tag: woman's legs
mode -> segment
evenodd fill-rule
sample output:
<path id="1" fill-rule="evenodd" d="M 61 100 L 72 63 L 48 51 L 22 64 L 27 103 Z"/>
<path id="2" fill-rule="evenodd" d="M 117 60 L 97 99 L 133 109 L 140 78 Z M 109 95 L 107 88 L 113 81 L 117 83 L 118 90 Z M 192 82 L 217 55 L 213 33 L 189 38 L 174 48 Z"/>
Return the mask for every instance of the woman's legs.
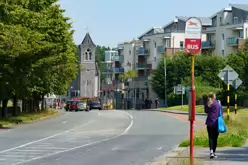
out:
<path id="1" fill-rule="evenodd" d="M 215 128 L 214 130 L 214 134 L 213 147 L 213 151 L 215 154 L 216 150 L 218 141 L 219 131 L 218 133 L 218 128 Z"/>
<path id="2" fill-rule="evenodd" d="M 207 126 L 207 130 L 209 139 L 209 145 L 210 153 L 213 153 L 214 145 L 214 137 L 213 139 L 214 135 L 213 137 L 214 133 L 213 135 L 213 129 L 211 127 Z"/>
<path id="3" fill-rule="evenodd" d="M 213 158 L 215 155 L 215 153 L 217 146 L 218 137 L 219 133 L 217 128 L 215 127 L 207 127 L 207 129 L 209 140 L 210 156 L 210 158 Z"/>

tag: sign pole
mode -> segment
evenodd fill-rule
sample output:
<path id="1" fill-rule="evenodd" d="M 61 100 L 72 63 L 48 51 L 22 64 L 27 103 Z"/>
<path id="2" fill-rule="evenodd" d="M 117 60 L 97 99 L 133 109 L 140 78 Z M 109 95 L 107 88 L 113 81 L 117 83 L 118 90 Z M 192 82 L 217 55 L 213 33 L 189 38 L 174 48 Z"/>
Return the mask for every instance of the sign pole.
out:
<path id="1" fill-rule="evenodd" d="M 194 125 L 196 106 L 196 94 L 194 81 L 195 79 L 194 75 L 195 63 L 195 57 L 193 54 L 192 59 L 192 87 L 191 85 L 192 91 L 191 89 L 192 95 L 192 117 L 190 121 L 190 165 L 194 165 Z"/>

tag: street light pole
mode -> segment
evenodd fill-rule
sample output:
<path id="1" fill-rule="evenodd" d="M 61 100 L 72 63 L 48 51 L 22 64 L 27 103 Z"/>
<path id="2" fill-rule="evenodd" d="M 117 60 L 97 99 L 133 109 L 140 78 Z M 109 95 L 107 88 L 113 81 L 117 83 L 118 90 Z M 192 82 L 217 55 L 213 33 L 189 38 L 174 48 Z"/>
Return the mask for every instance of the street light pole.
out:
<path id="1" fill-rule="evenodd" d="M 166 75 L 167 77 L 166 70 L 166 57 L 164 57 L 164 66 L 165 80 L 165 109 L 167 106 L 167 88 L 166 81 L 167 83 Z"/>

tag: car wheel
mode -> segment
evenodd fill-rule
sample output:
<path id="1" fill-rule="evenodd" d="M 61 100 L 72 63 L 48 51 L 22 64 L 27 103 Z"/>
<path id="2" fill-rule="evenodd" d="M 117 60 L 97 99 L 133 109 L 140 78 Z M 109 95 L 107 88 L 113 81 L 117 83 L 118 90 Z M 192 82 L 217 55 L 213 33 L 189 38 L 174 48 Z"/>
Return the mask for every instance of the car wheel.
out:
<path id="1" fill-rule="evenodd" d="M 100 107 L 99 110 L 102 110 Z"/>

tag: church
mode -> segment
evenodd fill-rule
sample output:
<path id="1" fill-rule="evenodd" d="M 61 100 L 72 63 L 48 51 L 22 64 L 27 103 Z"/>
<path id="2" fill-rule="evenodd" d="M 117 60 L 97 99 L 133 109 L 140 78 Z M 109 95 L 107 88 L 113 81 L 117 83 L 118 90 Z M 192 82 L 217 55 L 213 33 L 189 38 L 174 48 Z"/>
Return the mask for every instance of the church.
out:
<path id="1" fill-rule="evenodd" d="M 83 66 L 83 70 L 81 71 L 77 77 L 77 79 L 72 82 L 70 86 L 69 91 L 70 96 L 68 97 L 85 97 L 89 98 L 98 97 L 100 96 L 100 74 L 98 69 L 98 65 L 97 65 L 95 56 L 96 46 L 91 38 L 89 33 L 86 33 L 86 34 L 82 42 L 78 47 L 79 47 L 80 64 Z"/>

